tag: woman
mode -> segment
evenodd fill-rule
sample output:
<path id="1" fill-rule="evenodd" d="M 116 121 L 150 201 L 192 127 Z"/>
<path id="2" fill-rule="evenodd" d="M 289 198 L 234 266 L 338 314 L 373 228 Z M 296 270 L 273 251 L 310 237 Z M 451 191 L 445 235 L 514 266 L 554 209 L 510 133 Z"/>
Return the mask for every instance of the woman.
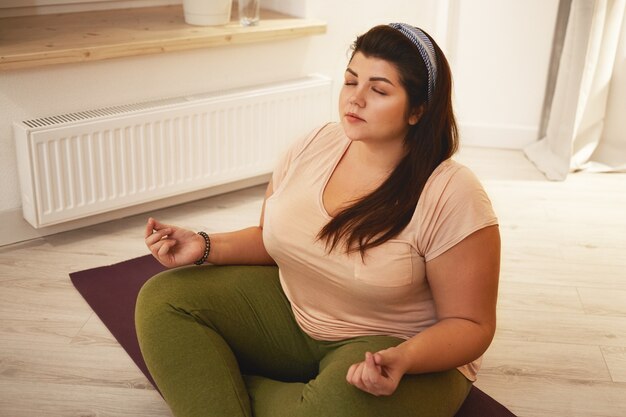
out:
<path id="1" fill-rule="evenodd" d="M 402 23 L 376 27 L 356 39 L 339 100 L 340 123 L 322 126 L 292 146 L 277 167 L 268 186 L 259 226 L 207 236 L 149 219 L 144 238 L 153 255 L 167 268 L 208 262 L 214 266 L 172 269 L 152 278 L 140 292 L 136 315 L 138 336 L 146 362 L 166 401 L 177 416 L 451 416 L 459 409 L 475 379 L 481 357 L 494 336 L 500 245 L 497 221 L 487 196 L 475 176 L 466 168 L 450 159 L 457 148 L 457 132 L 451 105 L 451 78 L 447 61 L 434 41 L 421 30 Z"/>

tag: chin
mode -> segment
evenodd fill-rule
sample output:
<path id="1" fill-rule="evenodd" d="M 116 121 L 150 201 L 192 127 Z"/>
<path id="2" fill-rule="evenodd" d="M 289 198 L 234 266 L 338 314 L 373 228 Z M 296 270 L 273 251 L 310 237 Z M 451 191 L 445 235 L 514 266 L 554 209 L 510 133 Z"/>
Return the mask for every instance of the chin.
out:
<path id="1" fill-rule="evenodd" d="M 364 133 L 360 131 L 361 129 L 356 128 L 347 123 L 343 121 L 342 121 L 341 125 L 342 125 L 345 135 L 352 141 L 362 141 L 364 137 Z"/>

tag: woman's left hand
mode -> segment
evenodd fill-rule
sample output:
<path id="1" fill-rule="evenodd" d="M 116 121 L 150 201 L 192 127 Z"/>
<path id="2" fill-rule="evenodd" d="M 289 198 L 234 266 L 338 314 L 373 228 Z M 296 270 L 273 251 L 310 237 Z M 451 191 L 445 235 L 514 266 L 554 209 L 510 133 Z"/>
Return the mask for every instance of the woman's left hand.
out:
<path id="1" fill-rule="evenodd" d="M 374 353 L 366 352 L 365 361 L 351 365 L 348 371 L 346 378 L 347 382 L 366 392 L 376 396 L 387 395 L 391 395 L 396 389 L 404 373 L 406 368 L 403 357 L 397 348 L 394 347 Z"/>

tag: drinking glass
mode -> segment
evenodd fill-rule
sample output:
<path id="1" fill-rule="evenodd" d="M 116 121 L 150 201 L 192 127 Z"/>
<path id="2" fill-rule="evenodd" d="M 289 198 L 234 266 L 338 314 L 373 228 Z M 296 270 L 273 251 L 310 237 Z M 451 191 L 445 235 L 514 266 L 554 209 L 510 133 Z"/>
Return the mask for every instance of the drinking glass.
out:
<path id="1" fill-rule="evenodd" d="M 260 17 L 260 0 L 238 0 L 238 13 L 240 24 L 243 26 L 253 26 L 258 24 Z"/>

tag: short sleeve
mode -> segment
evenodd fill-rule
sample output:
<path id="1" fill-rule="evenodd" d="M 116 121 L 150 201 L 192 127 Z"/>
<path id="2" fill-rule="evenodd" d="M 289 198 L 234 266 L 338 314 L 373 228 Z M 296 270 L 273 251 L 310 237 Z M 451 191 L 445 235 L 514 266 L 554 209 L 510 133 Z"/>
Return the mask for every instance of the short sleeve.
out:
<path id="1" fill-rule="evenodd" d="M 422 256 L 428 261 L 437 257 L 476 231 L 488 226 L 497 225 L 498 221 L 489 198 L 478 178 L 466 167 L 450 160 L 445 162 L 437 168 L 427 183 L 417 207 L 417 213 L 420 223 L 417 246 Z"/>
<path id="2" fill-rule="evenodd" d="M 294 161 L 326 125 L 324 125 L 315 129 L 306 135 L 298 139 L 289 146 L 282 154 L 275 166 L 272 176 L 272 186 L 274 190 L 277 190 L 280 185 L 287 174 Z"/>

